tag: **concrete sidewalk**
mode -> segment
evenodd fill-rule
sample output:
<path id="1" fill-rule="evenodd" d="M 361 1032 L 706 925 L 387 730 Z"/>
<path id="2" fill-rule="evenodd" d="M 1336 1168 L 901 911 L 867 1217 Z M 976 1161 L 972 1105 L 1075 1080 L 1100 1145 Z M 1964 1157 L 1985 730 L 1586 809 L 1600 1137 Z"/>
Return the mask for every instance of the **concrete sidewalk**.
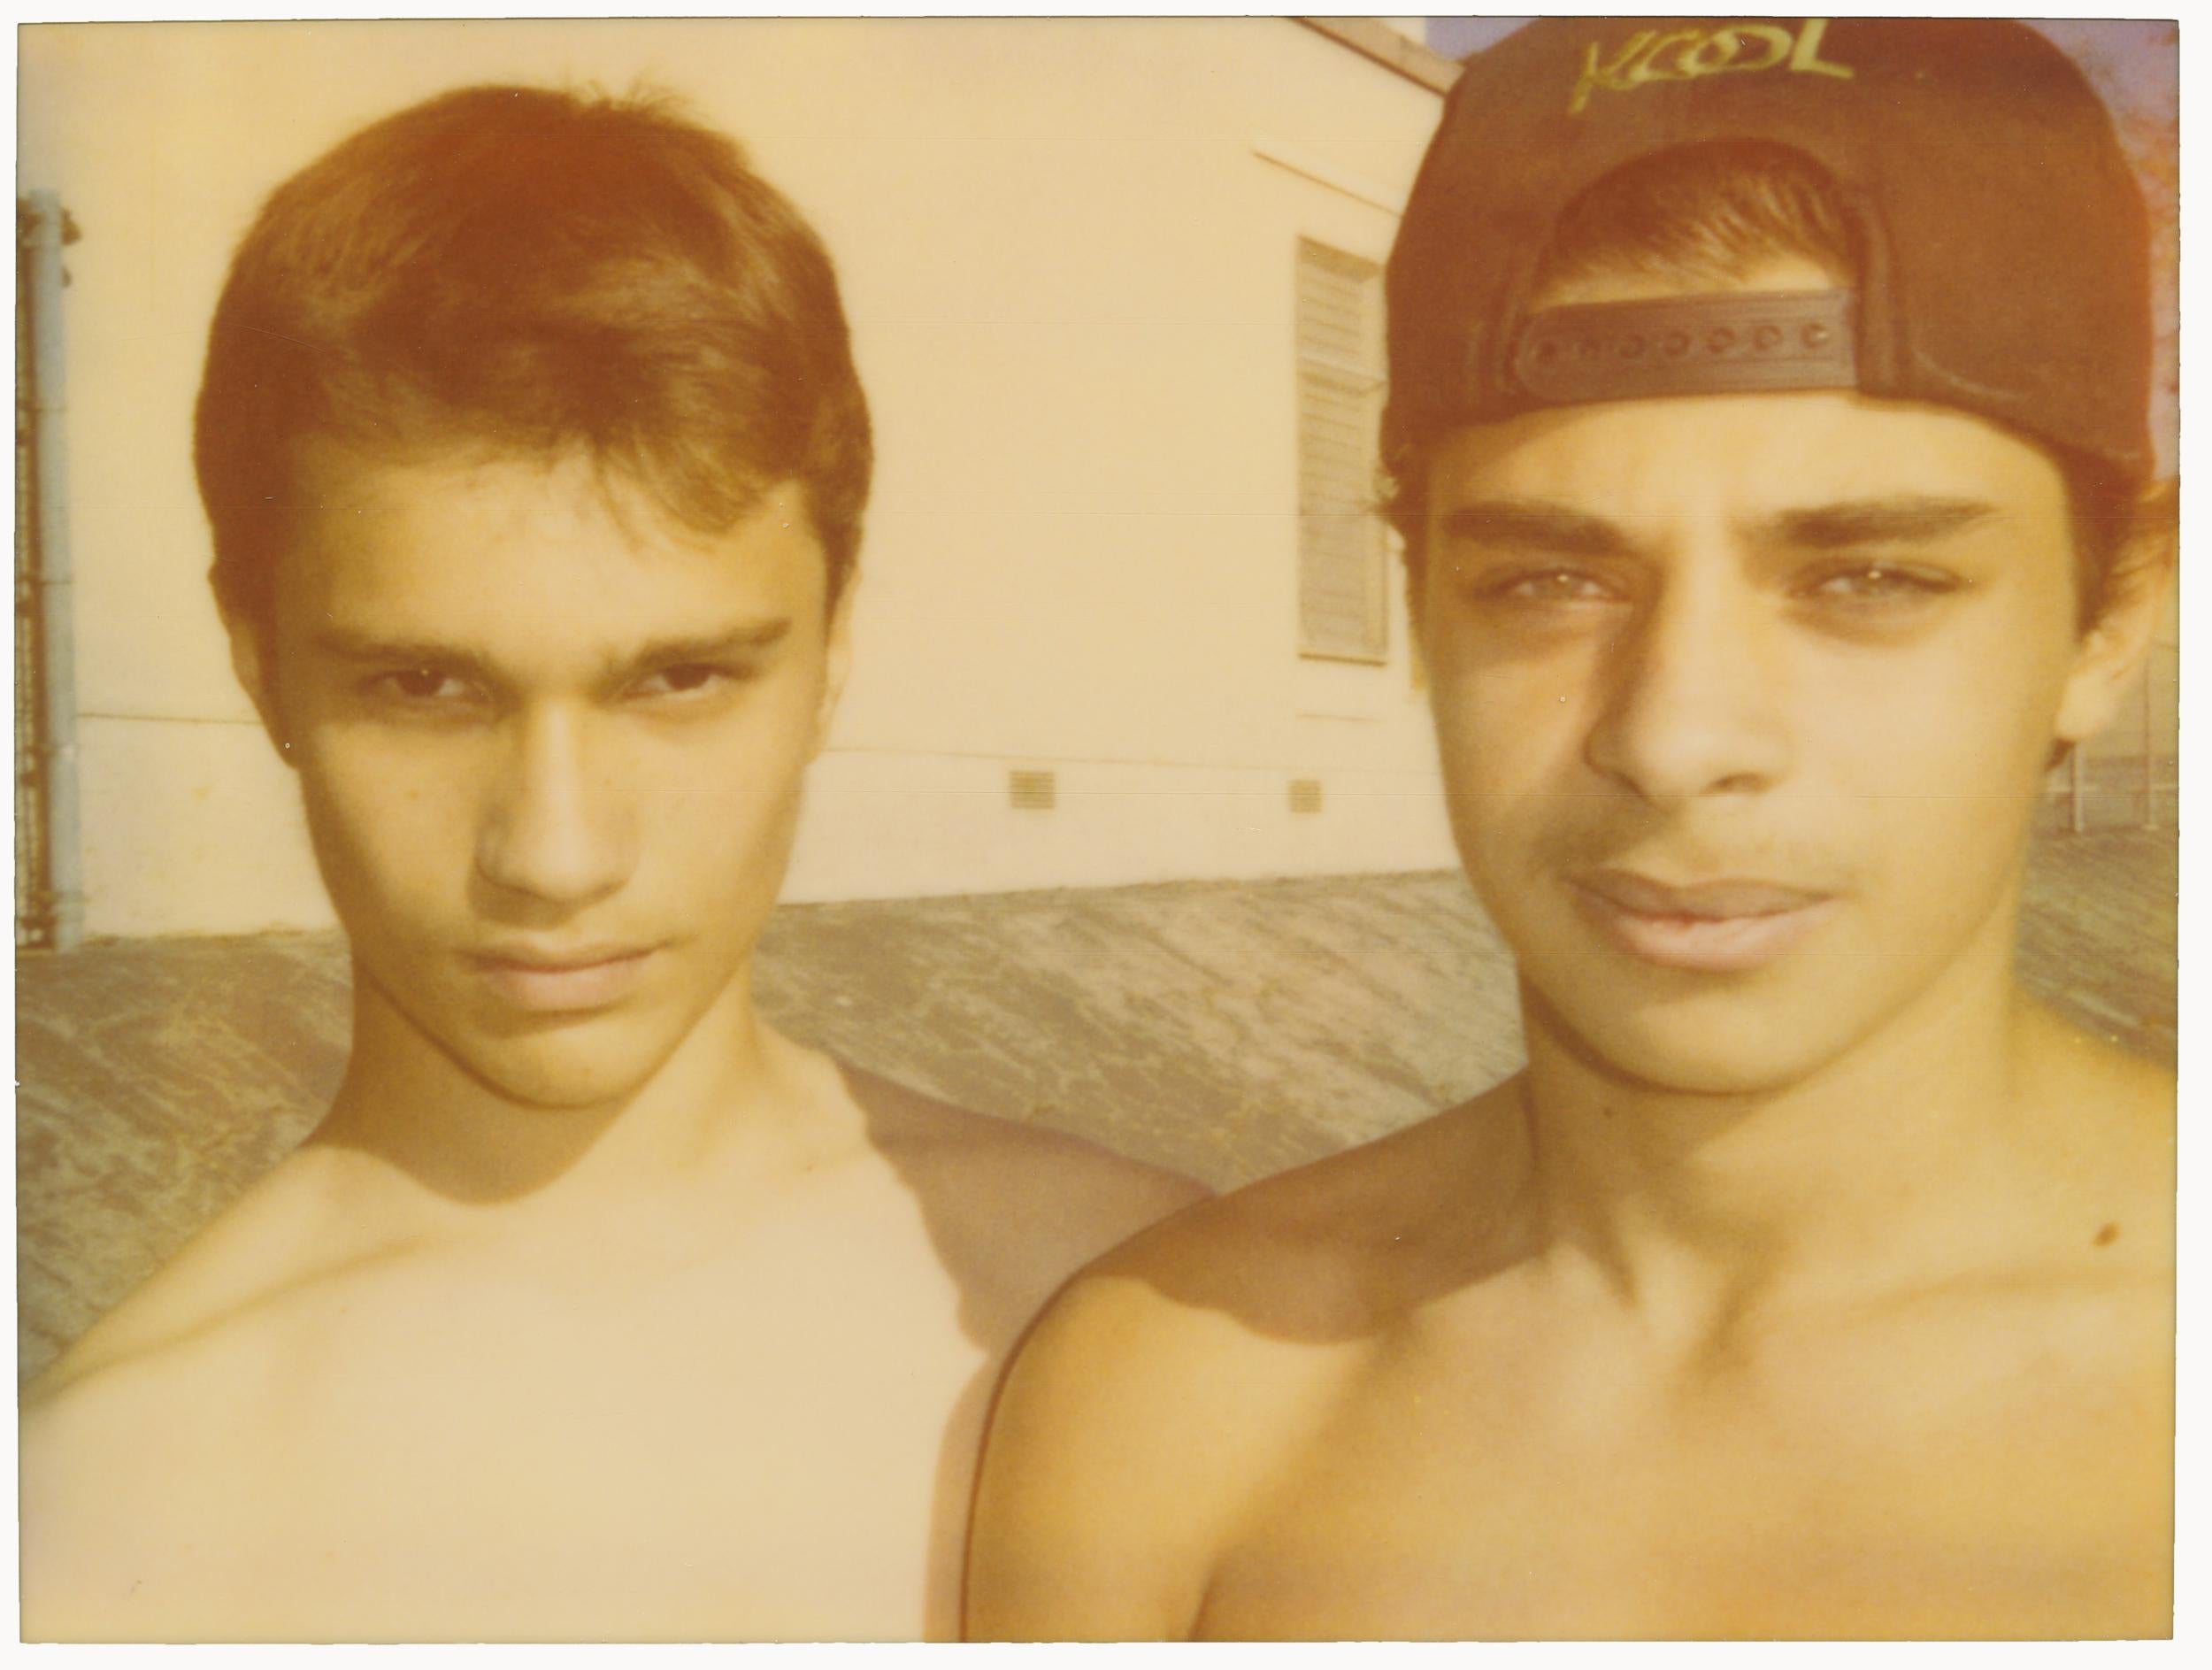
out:
<path id="1" fill-rule="evenodd" d="M 784 907 L 764 934 L 755 974 L 761 1007 L 778 1026 L 849 1061 L 976 1109 L 1061 1127 L 1226 1187 L 1386 1133 L 1495 1081 L 1519 1065 L 1520 1047 L 1511 963 L 1458 874 L 1321 878 Z M 334 1086 L 346 1048 L 348 976 L 342 943 L 331 935 L 113 943 L 18 965 L 19 1374 L 27 1378 L 305 1134 Z M 2020 967 L 2025 984 L 2090 1029 L 2169 1065 L 2175 1058 L 2175 838 L 2166 830 L 2039 839 L 2028 889 Z"/>

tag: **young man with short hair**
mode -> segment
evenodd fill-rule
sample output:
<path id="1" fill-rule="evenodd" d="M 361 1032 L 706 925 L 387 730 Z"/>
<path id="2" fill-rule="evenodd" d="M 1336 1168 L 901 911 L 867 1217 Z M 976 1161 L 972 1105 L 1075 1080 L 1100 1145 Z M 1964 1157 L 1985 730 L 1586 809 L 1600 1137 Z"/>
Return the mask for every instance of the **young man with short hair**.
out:
<path id="1" fill-rule="evenodd" d="M 22 1430 L 23 1628 L 30 1639 L 911 1638 L 951 1633 L 972 1462 L 990 1383 L 1020 1328 L 1069 1270 L 1197 1193 L 1194 1186 L 1072 1140 L 951 1109 L 833 1063 L 776 1035 L 754 1012 L 748 961 L 787 866 L 802 786 L 841 689 L 872 442 L 831 264 L 811 230 L 728 142 L 659 104 L 487 86 L 438 97 L 359 132 L 278 190 L 240 248 L 215 319 L 198 412 L 196 460 L 217 551 L 213 578 L 240 677 L 303 789 L 315 849 L 354 956 L 354 1050 L 330 1114 L 306 1144 L 65 1356 L 27 1398 Z"/>
<path id="2" fill-rule="evenodd" d="M 2168 578 L 2161 545 L 2128 538 L 2132 496 L 2147 474 L 2148 290 L 2144 214 L 2103 110 L 2070 62 L 2024 27 L 1981 21 L 1538 21 L 1469 63 L 1412 194 L 1389 270 L 1392 384 L 1384 440 L 1458 843 L 1475 889 L 1519 959 L 1528 1066 L 1510 1081 L 1414 1128 L 1185 1214 L 1101 1262 L 1048 1311 L 1002 1389 L 980 1486 L 967 1618 L 972 1635 L 1016 1637 L 2140 1636 L 2170 1631 L 2174 1084 L 2027 1000 L 2009 973 L 2022 873 L 2048 764 L 2103 724 L 2151 637 Z"/>

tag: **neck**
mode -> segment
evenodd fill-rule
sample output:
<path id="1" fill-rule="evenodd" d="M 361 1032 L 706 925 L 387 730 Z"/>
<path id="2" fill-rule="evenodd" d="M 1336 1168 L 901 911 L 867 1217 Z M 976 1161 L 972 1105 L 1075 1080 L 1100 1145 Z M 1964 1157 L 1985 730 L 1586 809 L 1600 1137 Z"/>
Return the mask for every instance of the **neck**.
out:
<path id="1" fill-rule="evenodd" d="M 617 1096 L 555 1106 L 520 1099 L 477 1074 L 423 1032 L 357 964 L 353 1045 L 346 1075 L 314 1142 L 368 1153 L 448 1202 L 475 1207 L 529 1199 L 541 1204 L 637 1192 L 741 1148 L 760 1162 L 801 1158 L 810 1141 L 802 1129 L 819 1104 L 807 1094 L 801 1052 L 760 1022 L 752 1006 L 747 974 L 741 970 L 647 1080 Z"/>
<path id="2" fill-rule="evenodd" d="M 1754 1307 L 1863 1295 L 1970 1264 L 1987 1227 L 2005 1218 L 2000 1196 L 2015 1183 L 2028 1119 L 2019 1091 L 2024 1006 L 2009 979 L 2011 912 L 1998 911 L 1988 930 L 1927 991 L 1843 1053 L 1785 1087 L 1745 1093 L 1686 1092 L 1633 1079 L 1607 1066 L 1567 1034 L 1541 1000 L 1527 997 L 1529 1066 L 1523 1083 L 1538 1206 L 1553 1243 L 1585 1257 L 1621 1299 L 1657 1331 L 1709 1340 Z"/>

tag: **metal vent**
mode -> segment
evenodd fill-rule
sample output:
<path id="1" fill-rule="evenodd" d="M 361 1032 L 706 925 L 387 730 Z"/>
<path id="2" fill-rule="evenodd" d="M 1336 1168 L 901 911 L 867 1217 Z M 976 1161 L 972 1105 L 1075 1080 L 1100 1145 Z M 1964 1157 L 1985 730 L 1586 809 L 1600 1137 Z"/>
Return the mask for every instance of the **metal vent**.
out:
<path id="1" fill-rule="evenodd" d="M 1009 772 L 1010 804 L 1016 810 L 1051 811 L 1056 804 L 1056 781 L 1054 771 L 1013 769 Z"/>
<path id="2" fill-rule="evenodd" d="M 1373 264 L 1302 238 L 1298 243 L 1295 281 L 1299 541 L 1300 649 L 1304 655 L 1379 664 L 1388 659 L 1386 562 L 1383 522 L 1375 513 L 1375 458 L 1385 375 L 1381 270 Z"/>
<path id="3" fill-rule="evenodd" d="M 1294 779 L 1289 782 L 1289 804 L 1291 812 L 1297 814 L 1320 813 L 1323 804 L 1323 789 L 1319 779 Z"/>

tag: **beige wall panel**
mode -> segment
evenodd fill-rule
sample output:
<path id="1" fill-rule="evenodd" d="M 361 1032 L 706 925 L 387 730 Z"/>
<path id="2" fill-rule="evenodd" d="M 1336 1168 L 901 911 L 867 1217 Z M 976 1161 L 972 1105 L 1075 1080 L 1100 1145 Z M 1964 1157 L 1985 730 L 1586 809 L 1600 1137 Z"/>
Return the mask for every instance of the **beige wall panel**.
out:
<path id="1" fill-rule="evenodd" d="M 80 728 L 81 787 L 87 894 L 99 905 L 92 931 L 111 936 L 172 933 L 244 933 L 273 928 L 326 928 L 333 918 L 313 864 L 293 781 L 257 725 L 226 723 L 125 723 L 93 720 Z M 162 823 L 158 839 L 147 839 L 146 826 L 157 814 Z M 171 733 L 190 730 L 188 747 Z"/>
<path id="2" fill-rule="evenodd" d="M 1435 852 L 1450 853 L 1448 826 L 1434 773 L 1358 768 L 1263 770 L 1081 762 L 1053 766 L 1056 804 L 1049 810 L 1016 810 L 1010 800 L 1009 771 L 1042 767 L 1037 759 L 932 758 L 909 754 L 885 762 L 829 755 L 816 766 L 785 897 L 803 900 L 1141 884 L 1205 875 L 1269 876 L 1395 872 L 1436 867 Z M 1289 812 L 1289 785 L 1294 776 L 1322 782 L 1322 810 L 1305 815 Z M 981 886 L 948 879 L 979 874 Z"/>

